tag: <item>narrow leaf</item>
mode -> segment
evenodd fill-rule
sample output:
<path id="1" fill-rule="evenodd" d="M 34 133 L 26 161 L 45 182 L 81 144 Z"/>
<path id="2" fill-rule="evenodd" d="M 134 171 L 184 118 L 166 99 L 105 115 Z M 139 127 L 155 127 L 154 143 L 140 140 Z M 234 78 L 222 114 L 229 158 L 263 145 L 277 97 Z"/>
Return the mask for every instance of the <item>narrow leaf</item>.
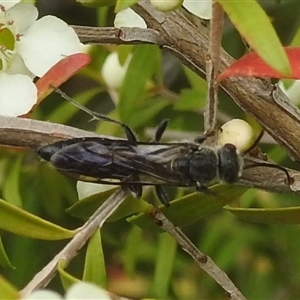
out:
<path id="1" fill-rule="evenodd" d="M 123 263 L 125 271 L 129 276 L 133 277 L 138 263 L 139 258 L 138 254 L 139 250 L 139 248 L 135 246 L 143 242 L 142 231 L 141 229 L 135 226 L 133 226 L 130 230 L 126 240 L 125 251 L 123 251 Z"/>
<path id="2" fill-rule="evenodd" d="M 61 60 L 56 64 L 42 77 L 36 82 L 36 86 L 38 91 L 38 103 L 40 102 L 57 88 L 70 78 L 89 63 L 91 59 L 89 55 L 82 53 L 77 53 L 66 57 Z"/>
<path id="3" fill-rule="evenodd" d="M 217 185 L 211 188 L 209 194 L 196 192 L 190 194 L 171 202 L 171 206 L 167 208 L 163 206 L 159 207 L 166 217 L 175 224 L 180 227 L 184 227 L 190 225 L 203 218 L 221 209 L 227 204 L 233 201 L 244 193 L 248 189 L 240 186 Z M 128 221 L 144 229 L 159 232 L 161 231 L 154 221 L 152 215 L 152 213 L 149 209 L 147 212 L 128 218 Z"/>
<path id="4" fill-rule="evenodd" d="M 83 281 L 90 282 L 100 286 L 105 287 L 106 285 L 106 273 L 104 257 L 101 240 L 100 229 L 98 229 L 91 237 L 89 241 L 86 253 L 85 262 L 84 268 Z"/>
<path id="5" fill-rule="evenodd" d="M 64 261 L 63 260 L 58 263 L 58 267 L 57 270 L 60 276 L 61 281 L 64 289 L 66 291 L 75 283 L 79 282 L 81 281 L 67 272 L 65 270 L 66 266 Z"/>
<path id="6" fill-rule="evenodd" d="M 254 49 L 263 60 L 283 76 L 290 76 L 291 70 L 289 62 L 278 37 L 271 23 L 271 21 L 259 4 L 254 0 L 240 1 L 217 0 L 221 5 L 236 28 L 247 42 L 253 50 Z"/>
<path id="7" fill-rule="evenodd" d="M 100 193 L 92 195 L 77 202 L 69 208 L 68 207 L 67 212 L 76 217 L 85 219 L 92 215 L 108 198 L 117 188 L 111 188 L 113 189 L 106 190 Z M 107 221 L 115 221 L 137 212 L 145 211 L 149 206 L 146 202 L 135 198 L 129 194 L 117 210 L 113 214 Z"/>
<path id="8" fill-rule="evenodd" d="M 115 13 L 119 13 L 118 12 L 127 8 L 138 2 L 140 0 L 117 0 L 116 6 L 115 9 Z"/>
<path id="9" fill-rule="evenodd" d="M 8 257 L 4 248 L 4 246 L 2 242 L 1 235 L 0 238 L 0 266 L 2 266 L 4 268 L 9 268 L 13 269 L 14 267 L 11 263 Z"/>
<path id="10" fill-rule="evenodd" d="M 258 56 L 258 54 L 253 52 L 244 56 L 235 62 L 218 76 L 217 80 L 220 81 L 228 77 L 237 76 L 267 77 L 272 78 L 281 78 L 300 79 L 300 59 L 299 61 L 300 53 L 300 47 L 285 47 L 284 49 L 291 64 L 292 70 L 289 76 L 285 76 L 281 73 L 275 70 L 266 63 L 263 59 Z"/>
<path id="11" fill-rule="evenodd" d="M 229 211 L 239 218 L 251 222 L 264 223 L 273 224 L 271 223 L 280 224 L 300 224 L 300 207 L 294 207 L 270 209 L 250 208 L 234 208 L 226 205 L 225 209 Z"/>
<path id="12" fill-rule="evenodd" d="M 137 46 L 134 50 L 133 55 L 131 60 L 125 77 L 120 91 L 119 107 L 118 107 L 121 120 L 127 123 L 131 124 L 130 118 L 135 120 L 136 116 L 133 112 L 138 112 L 139 104 L 141 100 L 145 95 L 145 91 L 146 83 L 150 81 L 151 78 L 157 70 L 158 66 L 159 68 L 160 54 L 159 49 L 152 45 L 145 45 L 141 46 Z"/>
<path id="13" fill-rule="evenodd" d="M 0 275 L 0 293 L 1 299 L 17 300 L 20 299 L 20 296 L 16 288 L 13 286 L 5 279 Z"/>
<path id="14" fill-rule="evenodd" d="M 20 175 L 22 166 L 23 156 L 20 156 L 14 160 L 12 166 L 11 164 L 10 169 L 9 171 L 5 177 L 5 181 L 3 187 L 3 198 L 4 198 L 10 203 L 17 206 L 21 207 L 22 205 L 22 201 L 19 189 L 20 183 Z"/>
<path id="15" fill-rule="evenodd" d="M 155 273 L 154 277 L 153 286 L 151 290 L 154 294 L 156 298 L 163 299 L 168 299 L 168 292 L 170 283 L 173 273 L 174 264 L 176 253 L 177 247 L 177 243 L 174 238 L 167 234 L 163 234 L 159 237 L 158 252 L 155 267 Z"/>
<path id="16" fill-rule="evenodd" d="M 0 199 L 0 228 L 13 233 L 19 235 L 32 238 L 48 240 L 57 240 L 72 238 L 77 231 L 69 230 L 49 222 L 38 217 L 12 205 L 5 201 Z"/>

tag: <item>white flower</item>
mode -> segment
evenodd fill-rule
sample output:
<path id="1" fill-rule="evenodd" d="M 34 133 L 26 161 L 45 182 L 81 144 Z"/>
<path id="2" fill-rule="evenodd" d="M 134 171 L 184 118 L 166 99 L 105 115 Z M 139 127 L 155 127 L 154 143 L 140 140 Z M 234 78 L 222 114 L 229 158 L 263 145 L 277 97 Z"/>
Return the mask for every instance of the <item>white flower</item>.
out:
<path id="1" fill-rule="evenodd" d="M 26 296 L 21 299 L 23 300 L 62 300 L 63 298 L 57 293 L 53 291 L 49 290 L 38 290 L 31 293 L 31 294 Z"/>
<path id="2" fill-rule="evenodd" d="M 37 100 L 37 91 L 32 79 L 37 76 L 41 77 L 56 63 L 66 56 L 80 52 L 80 43 L 78 38 L 73 29 L 61 20 L 53 16 L 45 16 L 37 21 L 38 12 L 34 4 L 17 1 L 2 1 L 0 3 L 0 83 L 1 87 L 0 94 L 0 115 L 16 116 L 28 113 Z"/>
<path id="3" fill-rule="evenodd" d="M 183 5 L 183 7 L 189 11 L 191 13 L 203 19 L 211 19 L 212 11 L 212 0 L 184 0 Z"/>
<path id="4" fill-rule="evenodd" d="M 90 300 L 111 300 L 110 294 L 96 285 L 84 282 L 78 282 L 71 286 L 67 292 L 64 298 L 55 292 L 50 290 L 38 290 L 33 292 L 29 295 L 21 299 L 24 300 L 60 300 L 64 299 L 69 300 L 85 300 L 83 299 Z"/>
<path id="5" fill-rule="evenodd" d="M 120 64 L 119 57 L 117 52 L 111 52 L 107 57 L 102 67 L 101 74 L 105 82 L 109 88 L 115 90 L 120 88 L 122 84 L 124 79 L 132 56 L 128 55 L 124 64 L 122 65 Z"/>
<path id="6" fill-rule="evenodd" d="M 66 292 L 65 299 L 71 300 L 78 299 L 83 299 L 92 300 L 97 299 L 110 300 L 111 298 L 107 292 L 96 285 L 84 282 L 80 282 L 75 284 Z"/>
<path id="7" fill-rule="evenodd" d="M 143 18 L 141 17 L 130 8 L 128 8 L 121 11 L 116 14 L 114 22 L 114 26 L 117 28 L 126 27 L 132 27 L 147 28 L 147 26 Z"/>

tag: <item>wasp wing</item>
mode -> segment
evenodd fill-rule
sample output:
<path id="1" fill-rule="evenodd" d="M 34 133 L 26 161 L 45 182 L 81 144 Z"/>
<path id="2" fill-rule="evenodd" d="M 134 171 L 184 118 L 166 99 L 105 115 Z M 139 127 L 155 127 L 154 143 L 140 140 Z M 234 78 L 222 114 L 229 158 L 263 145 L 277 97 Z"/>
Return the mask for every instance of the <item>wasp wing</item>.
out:
<path id="1" fill-rule="evenodd" d="M 116 179 L 123 183 L 130 184 L 155 185 L 159 184 L 166 185 L 187 186 L 188 184 L 183 185 L 180 177 L 172 171 L 171 166 L 173 159 L 190 151 L 196 145 L 191 143 L 139 143 L 133 146 L 129 141 L 123 140 L 117 140 L 102 138 L 78 138 L 55 143 L 38 149 L 37 153 L 52 164 L 58 170 L 80 180 L 103 183 L 118 184 L 118 182 L 111 182 L 110 179 Z"/>

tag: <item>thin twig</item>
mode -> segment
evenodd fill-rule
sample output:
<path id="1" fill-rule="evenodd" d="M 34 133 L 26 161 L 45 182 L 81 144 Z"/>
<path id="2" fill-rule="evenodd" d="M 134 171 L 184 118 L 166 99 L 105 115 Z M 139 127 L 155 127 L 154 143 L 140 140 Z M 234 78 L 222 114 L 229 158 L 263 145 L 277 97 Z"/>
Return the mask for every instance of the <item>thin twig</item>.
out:
<path id="1" fill-rule="evenodd" d="M 81 228 L 78 228 L 78 231 L 71 241 L 40 271 L 34 277 L 20 293 L 23 297 L 30 294 L 33 291 L 39 288 L 45 287 L 51 280 L 55 275 L 57 271 L 57 267 L 59 262 L 63 260 L 66 266 L 77 254 L 79 250 L 83 247 L 94 232 L 97 228 L 101 228 L 104 223 L 122 203 L 126 195 L 126 191 L 121 188 L 108 198 L 108 199 L 89 219 Z"/>
<path id="2" fill-rule="evenodd" d="M 202 269 L 214 279 L 226 292 L 229 297 L 236 300 L 246 299 L 230 279 L 225 272 L 222 271 L 214 262 L 211 258 L 205 255 L 198 249 L 196 247 L 181 230 L 181 229 L 177 227 L 164 216 L 161 211 L 157 209 L 154 211 L 153 216 L 162 229 L 167 232 L 175 239 L 185 252 L 186 252 L 194 259 L 201 269 Z"/>
<path id="3" fill-rule="evenodd" d="M 209 45 L 208 52 L 206 58 L 206 71 L 207 89 L 206 106 L 206 110 L 204 116 L 204 124 L 205 134 L 210 136 L 211 134 L 216 135 L 217 115 L 218 91 L 218 84 L 216 83 L 216 79 L 219 72 L 219 64 L 221 49 L 221 41 L 222 37 L 223 25 L 224 12 L 222 6 L 216 1 L 212 1 L 212 17 L 210 21 Z"/>

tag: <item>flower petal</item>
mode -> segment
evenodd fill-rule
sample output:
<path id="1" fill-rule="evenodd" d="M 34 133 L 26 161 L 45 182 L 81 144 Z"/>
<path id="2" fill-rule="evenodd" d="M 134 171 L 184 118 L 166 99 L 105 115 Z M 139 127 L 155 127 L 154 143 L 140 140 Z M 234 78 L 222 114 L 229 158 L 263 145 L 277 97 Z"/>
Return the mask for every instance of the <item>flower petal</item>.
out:
<path id="1" fill-rule="evenodd" d="M 6 73 L 10 75 L 17 74 L 21 74 L 29 76 L 32 79 L 36 76 L 28 70 L 22 58 L 19 54 L 16 54 L 13 59 L 10 63 L 8 68 L 6 71 Z"/>
<path id="2" fill-rule="evenodd" d="M 128 8 L 121 11 L 116 14 L 114 22 L 114 26 L 117 28 L 126 27 L 132 27 L 147 28 L 147 26 L 143 18 L 141 17 L 130 8 Z"/>
<path id="3" fill-rule="evenodd" d="M 7 11 L 9 9 L 21 1 L 22 0 L 8 0 L 10 1 L 6 0 L 7 1 L 3 0 L 5 1 L 0 1 L 0 5 L 4 7 Z"/>
<path id="4" fill-rule="evenodd" d="M 0 80 L 1 84 L 0 95 L 0 114 L 7 116 L 19 116 L 28 113 L 33 106 L 37 100 L 37 90 L 34 84 L 31 79 L 27 76 L 21 74 L 9 75 L 5 73 L 0 73 Z"/>
<path id="5" fill-rule="evenodd" d="M 28 295 L 21 299 L 23 300 L 39 300 L 43 299 L 44 300 L 62 300 L 62 297 L 57 293 L 53 291 L 47 290 L 38 290 L 33 292 L 29 295 Z"/>
<path id="6" fill-rule="evenodd" d="M 211 19 L 212 11 L 212 0 L 196 0 L 198 1 L 192 0 L 184 0 L 183 5 L 183 7 L 189 11 L 191 13 L 203 19 Z"/>
<path id="7" fill-rule="evenodd" d="M 36 7 L 31 3 L 28 3 L 22 2 L 15 5 L 6 12 L 6 16 L 9 21 L 13 21 L 15 26 L 17 26 L 18 30 L 18 34 L 24 34 L 34 23 L 37 19 L 38 15 L 38 11 Z"/>
<path id="8" fill-rule="evenodd" d="M 64 57 L 79 52 L 80 44 L 79 39 L 74 30 L 63 21 L 53 16 L 45 16 L 37 21 L 26 33 L 22 38 L 20 42 L 18 51 L 23 58 L 25 63 L 29 70 L 37 76 L 42 77 L 50 68 Z"/>
<path id="9" fill-rule="evenodd" d="M 111 300 L 109 296 L 108 292 L 105 291 L 101 289 L 97 286 L 96 285 L 84 282 L 78 282 L 80 283 L 75 283 L 67 292 L 65 296 L 65 298 L 71 300 L 78 299 L 87 299 L 92 300 L 96 299 Z"/>

